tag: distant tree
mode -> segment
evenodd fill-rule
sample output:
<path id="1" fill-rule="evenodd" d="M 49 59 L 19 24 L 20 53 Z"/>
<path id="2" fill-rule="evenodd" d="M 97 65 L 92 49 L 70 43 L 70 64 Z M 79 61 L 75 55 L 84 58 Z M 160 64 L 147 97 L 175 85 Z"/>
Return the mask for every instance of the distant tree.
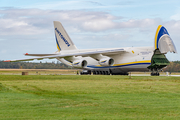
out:
<path id="1" fill-rule="evenodd" d="M 180 72 L 180 61 L 174 61 L 170 62 L 170 63 L 167 67 L 163 69 L 165 72 Z"/>
<path id="2" fill-rule="evenodd" d="M 38 63 L 24 62 L 6 62 L 0 61 L 0 68 L 8 68 L 19 69 L 23 69 L 21 68 L 26 69 L 62 69 L 66 68 L 64 69 L 69 69 L 67 65 L 64 64 L 59 62 L 55 63 L 56 62 L 51 63 L 45 62 L 47 63 L 41 63 L 43 62 Z"/>

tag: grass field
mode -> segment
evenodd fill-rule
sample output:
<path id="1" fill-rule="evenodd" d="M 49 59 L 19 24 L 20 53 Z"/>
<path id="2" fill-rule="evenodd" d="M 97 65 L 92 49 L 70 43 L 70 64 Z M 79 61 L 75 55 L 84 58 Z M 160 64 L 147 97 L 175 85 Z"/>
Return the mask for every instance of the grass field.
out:
<path id="1" fill-rule="evenodd" d="M 69 74 L 67 75 L 72 74 L 70 75 L 75 74 L 73 75 L 77 74 L 77 69 L 0 69 L 0 75 L 21 75 L 23 71 L 24 72 L 28 72 L 29 75 L 59 75 L 64 74 L 62 75 L 67 74 Z"/>
<path id="2" fill-rule="evenodd" d="M 133 76 L 130 80 L 128 76 L 107 76 L 95 75 L 97 76 L 90 75 L 86 76 L 72 75 L 30 75 L 26 76 L 16 75 L 0 75 L 0 119 L 7 119 L 11 120 L 15 119 L 19 120 L 36 119 L 94 119 L 161 119 L 180 119 L 180 77 L 168 77 L 164 76 L 160 77 L 143 77 Z"/>

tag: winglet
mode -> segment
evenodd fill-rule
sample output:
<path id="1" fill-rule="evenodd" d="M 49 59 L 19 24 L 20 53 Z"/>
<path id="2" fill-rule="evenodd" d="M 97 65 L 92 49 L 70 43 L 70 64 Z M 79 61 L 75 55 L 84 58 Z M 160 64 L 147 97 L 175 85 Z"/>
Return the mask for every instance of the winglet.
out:
<path id="1" fill-rule="evenodd" d="M 2 61 L 5 62 L 11 62 L 11 60 L 5 60 L 7 61 Z"/>

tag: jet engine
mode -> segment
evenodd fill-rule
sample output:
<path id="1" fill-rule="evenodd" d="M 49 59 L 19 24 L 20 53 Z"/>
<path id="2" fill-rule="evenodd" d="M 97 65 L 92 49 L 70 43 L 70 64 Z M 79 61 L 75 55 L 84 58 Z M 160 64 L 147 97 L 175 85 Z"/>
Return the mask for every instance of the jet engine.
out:
<path id="1" fill-rule="evenodd" d="M 87 61 L 82 59 L 78 60 L 73 61 L 72 66 L 73 64 L 73 67 L 79 68 L 83 68 L 87 66 Z"/>
<path id="2" fill-rule="evenodd" d="M 104 57 L 106 58 L 103 58 L 99 60 L 99 64 L 102 66 L 112 66 L 114 63 L 114 59 L 113 59 L 109 57 Z"/>

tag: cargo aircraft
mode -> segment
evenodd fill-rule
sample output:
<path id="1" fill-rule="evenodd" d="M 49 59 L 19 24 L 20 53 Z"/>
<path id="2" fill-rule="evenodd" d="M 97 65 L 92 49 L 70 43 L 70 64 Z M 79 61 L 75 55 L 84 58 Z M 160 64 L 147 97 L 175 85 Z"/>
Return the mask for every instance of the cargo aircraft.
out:
<path id="1" fill-rule="evenodd" d="M 8 60 L 4 62 L 8 62 L 25 61 L 48 59 L 52 59 L 56 58 L 56 59 L 69 66 L 71 66 L 75 68 L 80 68 L 86 71 L 90 71 L 86 73 L 89 73 L 105 75 L 128 75 L 128 72 L 139 71 L 143 72 L 147 71 L 151 71 L 151 75 L 155 75 L 158 76 L 161 69 L 169 64 L 169 62 L 165 55 L 168 51 L 169 52 L 177 53 L 175 46 L 166 28 L 161 25 L 158 26 L 155 36 L 154 45 L 154 47 L 130 47 L 120 48 L 98 49 L 77 49 L 73 42 L 67 33 L 62 25 L 59 21 L 54 21 L 54 27 L 57 50 L 55 53 L 51 54 L 29 54 L 27 53 L 24 55 L 29 56 L 36 56 L 33 58 L 13 60 Z"/>

